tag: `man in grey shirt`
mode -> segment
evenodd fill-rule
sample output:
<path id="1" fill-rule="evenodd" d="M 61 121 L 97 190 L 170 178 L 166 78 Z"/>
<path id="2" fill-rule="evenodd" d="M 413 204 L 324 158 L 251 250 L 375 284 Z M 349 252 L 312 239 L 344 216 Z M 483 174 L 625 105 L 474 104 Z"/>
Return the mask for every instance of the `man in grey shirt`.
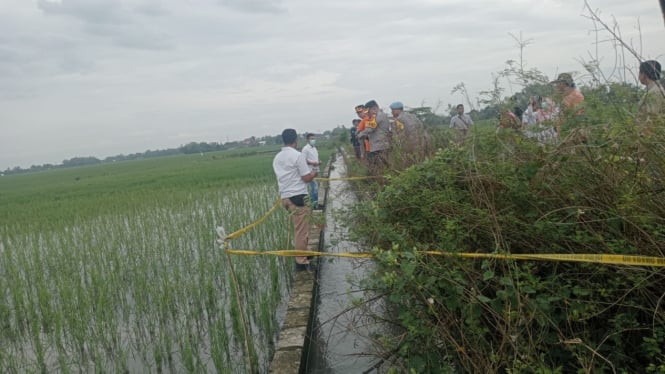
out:
<path id="1" fill-rule="evenodd" d="M 458 114 L 451 118 L 450 128 L 456 132 L 453 136 L 454 141 L 459 144 L 463 142 L 466 138 L 469 130 L 472 125 L 473 125 L 473 121 L 469 115 L 464 113 L 464 108 L 463 104 L 458 104 L 456 108 Z"/>
<path id="2" fill-rule="evenodd" d="M 391 104 L 390 107 L 394 120 L 393 133 L 393 145 L 402 151 L 400 158 L 410 160 L 409 165 L 421 160 L 427 153 L 429 138 L 422 121 L 414 114 L 410 112 L 404 111 L 404 105 L 399 101 Z"/>
<path id="3" fill-rule="evenodd" d="M 391 130 L 390 129 L 390 122 L 388 116 L 380 109 L 378 104 L 375 100 L 371 100 L 364 105 L 369 111 L 370 118 L 366 123 L 366 128 L 357 134 L 358 137 L 367 136 L 370 144 L 370 149 L 367 156 L 369 169 L 371 175 L 379 175 L 387 164 L 387 154 L 389 150 Z"/>
<path id="4" fill-rule="evenodd" d="M 414 136 L 424 128 L 423 124 L 420 120 L 415 114 L 408 112 L 404 111 L 404 105 L 399 101 L 391 104 L 390 107 L 396 126 L 400 127 L 399 129 L 395 129 L 397 132 L 403 130 L 407 137 Z"/>

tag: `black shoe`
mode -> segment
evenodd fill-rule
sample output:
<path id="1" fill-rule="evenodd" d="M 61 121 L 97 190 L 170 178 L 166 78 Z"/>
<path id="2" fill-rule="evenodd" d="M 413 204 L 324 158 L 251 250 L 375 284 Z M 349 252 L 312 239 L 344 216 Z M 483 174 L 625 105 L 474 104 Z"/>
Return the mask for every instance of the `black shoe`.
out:
<path id="1" fill-rule="evenodd" d="M 317 267 L 316 265 L 312 263 L 304 264 L 297 264 L 296 262 L 296 271 L 298 272 L 302 271 L 315 272 L 317 271 Z"/>
<path id="2" fill-rule="evenodd" d="M 314 210 L 325 210 L 325 205 L 321 204 L 318 204 L 317 206 L 312 209 Z"/>

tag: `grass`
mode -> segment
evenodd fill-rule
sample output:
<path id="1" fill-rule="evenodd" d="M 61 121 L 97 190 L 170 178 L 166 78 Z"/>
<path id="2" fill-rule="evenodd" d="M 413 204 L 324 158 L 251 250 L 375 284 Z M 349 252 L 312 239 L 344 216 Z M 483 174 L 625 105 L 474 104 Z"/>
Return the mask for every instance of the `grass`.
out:
<path id="1" fill-rule="evenodd" d="M 0 225 L 47 224 L 54 220 L 69 221 L 78 217 L 93 217 L 106 212 L 126 211 L 126 204 L 116 205 L 128 198 L 133 204 L 140 203 L 136 208 L 157 204 L 165 196 L 179 195 L 179 201 L 190 193 L 215 189 L 234 188 L 252 181 L 258 183 L 270 183 L 274 178 L 271 166 L 272 153 L 257 154 L 230 158 L 222 152 L 199 155 L 177 156 L 115 163 L 68 169 L 60 169 L 28 174 L 0 177 L 0 205 L 7 208 L 0 212 Z"/>
<path id="2" fill-rule="evenodd" d="M 262 147 L 261 151 L 239 151 L 159 158 L 0 177 L 0 289 L 3 293 L 0 307 L 0 372 L 103 371 L 142 372 L 247 372 L 250 359 L 260 370 L 267 367 L 271 344 L 277 333 L 276 309 L 285 294 L 290 272 L 290 261 L 272 257 L 232 257 L 242 295 L 239 299 L 232 294 L 227 257 L 215 242 L 214 228 L 221 225 L 230 233 L 251 223 L 270 209 L 278 196 L 271 161 L 279 147 Z M 288 218 L 281 208 L 260 226 L 232 242 L 234 248 L 266 250 L 288 248 Z M 256 355 L 245 358 L 239 301 L 247 314 Z"/>

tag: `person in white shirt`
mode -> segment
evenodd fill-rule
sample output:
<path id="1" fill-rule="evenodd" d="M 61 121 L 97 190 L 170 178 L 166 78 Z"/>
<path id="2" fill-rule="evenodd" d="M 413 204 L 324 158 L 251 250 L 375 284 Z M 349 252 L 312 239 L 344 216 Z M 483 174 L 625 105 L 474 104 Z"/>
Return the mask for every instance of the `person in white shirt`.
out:
<path id="1" fill-rule="evenodd" d="M 659 117 L 665 117 L 665 90 L 660 83 L 661 73 L 661 66 L 659 62 L 654 60 L 641 62 L 639 69 L 639 82 L 646 86 L 646 91 L 638 105 L 638 115 L 642 123 L 655 120 Z"/>
<path id="2" fill-rule="evenodd" d="M 553 101 L 548 98 L 544 98 L 539 95 L 536 95 L 529 98 L 528 105 L 523 114 L 523 126 L 525 138 L 534 139 L 540 144 L 552 144 L 558 142 L 559 138 L 558 134 L 552 122 L 553 110 L 555 110 Z"/>
<path id="3" fill-rule="evenodd" d="M 305 157 L 307 164 L 310 168 L 310 171 L 316 170 L 318 174 L 320 170 L 321 162 L 319 158 L 318 151 L 315 146 L 316 144 L 316 139 L 314 134 L 310 133 L 306 135 L 307 144 L 302 148 L 301 152 Z M 318 204 L 318 198 L 319 182 L 315 180 L 309 181 L 309 190 L 310 202 L 313 209 L 318 210 L 322 210 L 324 206 Z"/>
<path id="4" fill-rule="evenodd" d="M 294 226 L 295 250 L 308 250 L 308 238 L 309 226 L 306 220 L 307 208 L 305 202 L 305 198 L 307 195 L 307 183 L 311 182 L 317 175 L 317 170 L 311 170 L 307 163 L 304 155 L 297 150 L 297 132 L 293 129 L 285 129 L 282 133 L 282 138 L 285 146 L 282 149 L 275 157 L 273 161 L 273 169 L 277 179 L 279 192 L 283 205 L 292 218 Z M 305 270 L 310 268 L 310 263 L 306 256 L 295 256 L 296 266 L 297 270 Z"/>
<path id="5" fill-rule="evenodd" d="M 457 114 L 451 118 L 450 127 L 452 129 L 455 131 L 454 140 L 458 144 L 462 143 L 466 139 L 468 132 L 473 124 L 473 121 L 469 115 L 464 113 L 464 108 L 463 104 L 458 104 L 456 108 Z"/>

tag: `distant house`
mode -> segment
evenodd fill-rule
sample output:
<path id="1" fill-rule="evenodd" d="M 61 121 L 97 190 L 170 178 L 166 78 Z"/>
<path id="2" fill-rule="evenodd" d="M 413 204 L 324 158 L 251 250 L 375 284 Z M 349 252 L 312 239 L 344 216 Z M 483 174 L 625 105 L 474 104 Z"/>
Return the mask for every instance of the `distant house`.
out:
<path id="1" fill-rule="evenodd" d="M 242 142 L 243 145 L 248 146 L 256 146 L 259 144 L 256 138 L 257 137 L 252 136 L 252 137 L 244 139 Z"/>

